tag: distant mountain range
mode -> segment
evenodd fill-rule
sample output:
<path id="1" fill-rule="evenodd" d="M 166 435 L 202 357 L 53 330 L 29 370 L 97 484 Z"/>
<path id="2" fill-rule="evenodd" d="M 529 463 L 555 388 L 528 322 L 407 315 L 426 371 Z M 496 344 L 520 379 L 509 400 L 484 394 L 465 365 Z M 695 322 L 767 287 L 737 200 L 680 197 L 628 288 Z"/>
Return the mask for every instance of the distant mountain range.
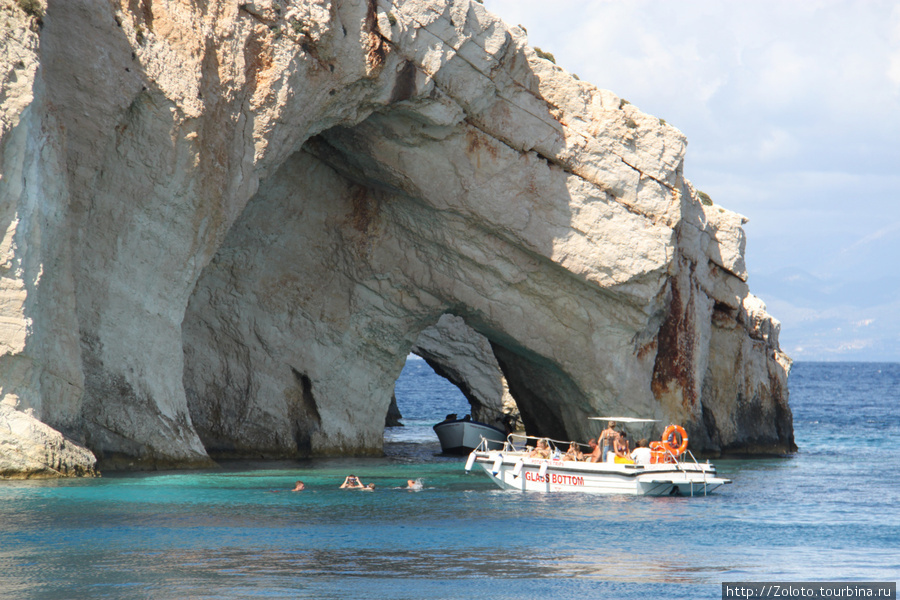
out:
<path id="1" fill-rule="evenodd" d="M 857 280 L 850 278 L 838 280 L 820 278 L 799 268 L 786 268 L 767 274 L 751 274 L 749 282 L 752 292 L 766 302 L 769 312 L 782 322 L 781 347 L 795 360 L 816 360 L 900 361 L 900 325 L 897 317 L 900 313 L 900 275 L 890 275 L 876 279 L 863 277 Z"/>

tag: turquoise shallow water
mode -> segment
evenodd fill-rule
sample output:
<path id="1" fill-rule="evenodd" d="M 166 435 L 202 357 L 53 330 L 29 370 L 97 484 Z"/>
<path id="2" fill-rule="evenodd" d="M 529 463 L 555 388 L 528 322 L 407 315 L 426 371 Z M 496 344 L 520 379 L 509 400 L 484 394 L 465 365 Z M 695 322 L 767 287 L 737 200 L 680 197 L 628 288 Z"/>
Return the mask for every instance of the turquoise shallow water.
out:
<path id="1" fill-rule="evenodd" d="M 108 475 L 96 480 L 0 482 L 0 598 L 497 598 L 719 598 L 721 581 L 897 581 L 900 563 L 900 365 L 798 363 L 790 380 L 799 454 L 789 458 L 716 461 L 721 471 L 736 482 L 707 498 L 643 498 L 524 494 L 499 490 L 483 474 L 463 474 L 462 459 L 441 457 L 429 426 L 448 412 L 465 412 L 465 403 L 415 363 L 398 383 L 398 399 L 408 427 L 388 430 L 386 458 L 317 460 L 297 463 L 231 464 L 218 471 Z M 336 487 L 351 472 L 378 485 L 375 492 L 342 491 Z M 399 489 L 416 476 L 425 479 L 424 491 Z M 288 492 L 298 478 L 307 483 L 307 492 Z"/>

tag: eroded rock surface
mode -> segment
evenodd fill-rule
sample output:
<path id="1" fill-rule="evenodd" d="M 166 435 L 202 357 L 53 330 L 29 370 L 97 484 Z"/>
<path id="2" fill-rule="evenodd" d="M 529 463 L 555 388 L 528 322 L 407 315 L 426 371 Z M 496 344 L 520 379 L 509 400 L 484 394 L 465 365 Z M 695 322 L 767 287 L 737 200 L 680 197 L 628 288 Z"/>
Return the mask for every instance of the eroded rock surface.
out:
<path id="1" fill-rule="evenodd" d="M 96 458 L 89 450 L 67 439 L 57 431 L 28 414 L 16 410 L 6 405 L 0 404 L 0 478 L 47 478 L 73 476 L 96 476 Z"/>
<path id="2" fill-rule="evenodd" d="M 454 314 L 489 341 L 530 433 L 577 440 L 596 434 L 590 415 L 624 413 L 684 423 L 697 450 L 785 452 L 794 448 L 786 381 L 790 361 L 778 349 L 778 324 L 747 291 L 742 216 L 703 202 L 683 174 L 685 139 L 676 129 L 536 56 L 522 32 L 467 0 L 251 2 L 50 0 L 40 20 L 11 0 L 0 0 L 0 16 L 8 24 L 0 54 L 0 214 L 3 218 L 0 275 L 0 400 L 87 447 L 107 466 L 200 466 L 215 456 L 289 456 L 381 452 L 383 423 L 397 375 L 421 331 Z"/>

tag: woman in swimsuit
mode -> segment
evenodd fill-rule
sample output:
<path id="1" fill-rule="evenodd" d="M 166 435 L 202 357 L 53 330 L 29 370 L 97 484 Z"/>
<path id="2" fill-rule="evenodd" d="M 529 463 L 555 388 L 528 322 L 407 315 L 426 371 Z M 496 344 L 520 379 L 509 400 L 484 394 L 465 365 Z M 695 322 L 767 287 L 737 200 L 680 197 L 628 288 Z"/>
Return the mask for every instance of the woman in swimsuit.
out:
<path id="1" fill-rule="evenodd" d="M 566 453 L 563 458 L 563 460 L 568 460 L 572 461 L 579 460 L 583 460 L 584 455 L 577 446 L 575 442 L 571 442 L 569 447 Z"/>
<path id="2" fill-rule="evenodd" d="M 544 438 L 539 440 L 538 440 L 536 448 L 529 453 L 529 457 L 534 458 L 542 458 L 546 459 L 550 457 L 550 451 L 548 441 Z"/>
<path id="3" fill-rule="evenodd" d="M 616 438 L 613 444 L 613 449 L 615 456 L 623 458 L 628 458 L 629 452 L 629 447 L 627 437 L 624 431 L 620 436 Z"/>

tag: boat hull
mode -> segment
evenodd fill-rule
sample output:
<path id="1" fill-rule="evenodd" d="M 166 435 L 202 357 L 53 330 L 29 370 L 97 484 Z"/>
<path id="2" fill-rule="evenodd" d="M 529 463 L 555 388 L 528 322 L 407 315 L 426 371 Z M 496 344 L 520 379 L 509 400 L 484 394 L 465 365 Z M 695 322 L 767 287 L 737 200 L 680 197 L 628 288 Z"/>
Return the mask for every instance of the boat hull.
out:
<path id="1" fill-rule="evenodd" d="M 487 440 L 487 449 L 501 449 L 506 441 L 506 435 L 503 431 L 488 425 L 474 421 L 457 420 L 436 424 L 433 428 L 439 439 L 442 448 L 442 452 L 450 454 L 468 454 L 480 445 L 483 439 Z"/>
<path id="2" fill-rule="evenodd" d="M 501 488 L 524 491 L 657 496 L 682 495 L 687 496 L 706 495 L 731 480 L 716 476 L 715 467 L 707 463 L 684 462 L 646 465 L 616 464 L 529 458 L 523 452 L 479 451 L 470 454 L 470 463 L 477 465 Z"/>

